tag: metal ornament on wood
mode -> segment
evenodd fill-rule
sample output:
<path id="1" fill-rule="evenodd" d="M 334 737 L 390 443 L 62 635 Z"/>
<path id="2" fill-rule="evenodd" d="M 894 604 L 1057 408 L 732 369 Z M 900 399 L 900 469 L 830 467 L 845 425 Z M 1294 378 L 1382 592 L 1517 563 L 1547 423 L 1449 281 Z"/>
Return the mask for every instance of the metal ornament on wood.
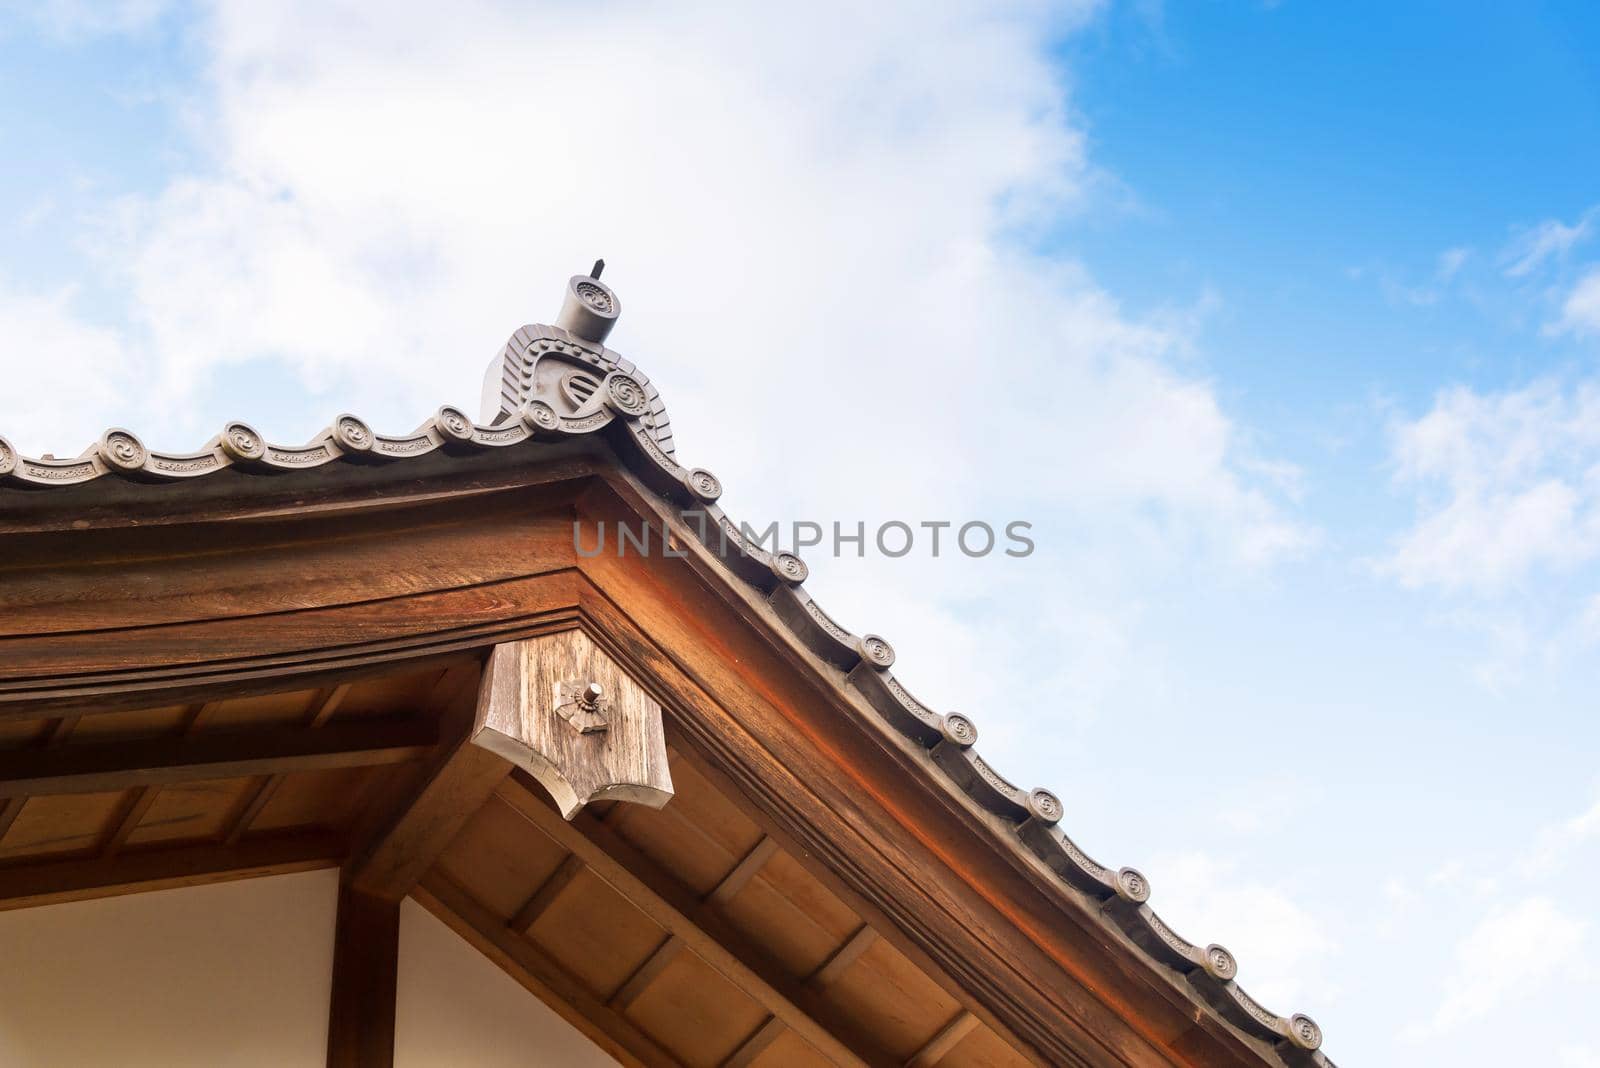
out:
<path id="1" fill-rule="evenodd" d="M 661 809 L 673 796 L 660 706 L 581 631 L 574 630 L 498 645 L 491 652 L 480 687 L 473 743 L 496 753 L 527 772 L 548 790 L 565 818 L 571 820 L 589 802 L 601 800 L 629 801 Z"/>

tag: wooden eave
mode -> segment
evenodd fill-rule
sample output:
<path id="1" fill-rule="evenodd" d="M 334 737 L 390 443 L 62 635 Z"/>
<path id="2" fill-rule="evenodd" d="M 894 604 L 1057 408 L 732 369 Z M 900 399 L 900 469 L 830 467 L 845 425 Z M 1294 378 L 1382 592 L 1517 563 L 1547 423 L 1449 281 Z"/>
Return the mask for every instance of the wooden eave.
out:
<path id="1" fill-rule="evenodd" d="M 718 508 L 715 476 L 680 467 L 635 411 L 596 403 L 597 417 L 569 427 L 543 418 L 464 430 L 448 408 L 386 460 L 367 446 L 340 452 L 338 423 L 319 439 L 327 459 L 306 469 L 274 470 L 213 442 L 203 477 L 160 478 L 158 455 L 62 487 L 0 486 L 0 725 L 17 743 L 0 757 L 0 908 L 337 863 L 378 899 L 411 893 L 626 1061 L 675 1064 L 673 1055 L 629 1018 L 624 989 L 603 997 L 511 935 L 571 881 L 590 871 L 661 927 L 664 939 L 638 972 L 641 991 L 688 943 L 755 1000 L 760 1019 L 728 1063 L 748 1063 L 791 1032 L 831 1061 L 885 1062 L 849 1014 L 828 1009 L 816 976 L 790 974 L 727 927 L 713 889 L 699 895 L 592 814 L 566 825 L 523 776 L 461 766 L 455 723 L 489 646 L 578 627 L 635 675 L 665 709 L 675 761 L 741 807 L 762 836 L 858 915 L 870 932 L 928 976 L 959 1010 L 937 1026 L 909 1063 L 934 1063 L 979 1030 L 1033 1063 L 1097 1065 L 1329 1065 L 1310 1020 L 1268 1013 L 1237 985 L 1227 951 L 1185 942 L 1152 912 L 1142 874 L 1100 866 L 1062 835 L 1054 796 L 1015 788 L 977 756 L 971 721 L 930 711 L 893 676 L 889 643 L 848 632 L 809 599 L 799 559 L 750 545 Z M 487 811 L 512 810 L 567 855 L 512 914 L 501 916 L 433 861 Z M 78 790 L 125 791 L 87 851 L 5 857 L 6 800 Z M 181 849 L 127 848 L 153 789 L 206 777 L 246 783 L 225 828 Z M 248 835 L 239 822 L 289 775 L 318 770 L 368 777 L 346 820 Z M 574 550 L 573 524 L 647 522 L 670 535 L 671 553 L 585 556 Z M 410 678 L 416 714 L 347 723 L 317 713 L 333 694 Z M 62 741 L 71 723 L 169 709 L 160 732 L 88 754 Z M 301 693 L 304 707 L 257 738 L 229 732 L 229 708 Z M 833 949 L 847 966 L 856 934 Z"/>

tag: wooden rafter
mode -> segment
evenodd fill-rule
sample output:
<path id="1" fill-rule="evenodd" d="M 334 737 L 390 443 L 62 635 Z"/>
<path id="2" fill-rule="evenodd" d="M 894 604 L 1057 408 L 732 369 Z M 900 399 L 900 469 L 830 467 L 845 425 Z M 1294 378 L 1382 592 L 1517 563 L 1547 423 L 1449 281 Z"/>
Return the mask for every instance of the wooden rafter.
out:
<path id="1" fill-rule="evenodd" d="M 871 925 L 862 924 L 854 933 L 805 979 L 805 986 L 814 991 L 821 992 L 834 982 L 879 939 Z M 722 1064 L 719 1068 L 742 1068 L 751 1063 L 787 1030 L 783 1021 L 775 1016 L 769 1016 Z"/>
<path id="2" fill-rule="evenodd" d="M 745 1068 L 757 1059 L 788 1030 L 783 1021 L 774 1016 L 768 1016 L 764 1022 L 730 1055 L 721 1063 L 720 1068 Z"/>
<path id="3" fill-rule="evenodd" d="M 247 831 L 255 818 L 273 797 L 284 780 L 284 773 L 276 772 L 262 775 L 255 778 L 228 819 L 221 836 L 223 842 L 236 843 Z M 313 697 L 303 719 L 303 725 L 308 730 L 320 729 L 338 709 L 350 691 L 352 684 L 344 683 L 317 692 Z"/>
<path id="4" fill-rule="evenodd" d="M 430 719 L 340 723 L 315 731 L 297 727 L 127 740 L 118 743 L 52 747 L 41 751 L 17 751 L 0 754 L 0 797 L 99 792 L 170 783 L 319 769 L 396 763 L 416 759 L 436 744 L 439 731 Z"/>
<path id="5" fill-rule="evenodd" d="M 161 787 L 153 784 L 135 788 L 125 798 L 99 847 L 99 854 L 109 856 L 118 852 L 155 802 Z M 201 727 L 208 718 L 215 713 L 217 702 L 189 706 L 173 734 L 177 737 L 188 736 Z"/>
<path id="6" fill-rule="evenodd" d="M 35 749 L 62 745 L 77 727 L 80 717 L 75 714 L 50 721 L 35 744 Z M 0 805 L 0 838 L 1 840 L 20 814 L 27 801 L 27 796 L 7 797 Z"/>
<path id="7" fill-rule="evenodd" d="M 905 1068 L 933 1068 L 980 1023 L 972 1013 L 962 1010 L 944 1026 L 922 1047 L 907 1060 Z"/>
<path id="8" fill-rule="evenodd" d="M 523 934 L 530 929 L 563 891 L 586 867 L 579 857 L 569 854 L 552 874 L 544 880 L 508 923 L 511 929 Z"/>
<path id="9" fill-rule="evenodd" d="M 614 992 L 607 1003 L 623 1009 L 634 1002 L 666 968 L 678 954 L 687 948 L 686 940 L 672 933 L 657 948 Z M 702 900 L 696 912 L 711 907 L 723 907 L 737 895 L 756 875 L 777 850 L 777 843 L 764 836 Z"/>
<path id="10" fill-rule="evenodd" d="M 657 947 L 618 987 L 607 1000 L 608 1005 L 621 1011 L 632 1005 L 666 969 L 686 947 L 686 941 L 677 934 L 669 934 Z"/>
<path id="11" fill-rule="evenodd" d="M 415 899 L 600 1046 L 624 1064 L 646 1068 L 681 1068 L 680 1062 L 619 1011 L 611 1008 L 590 992 L 583 982 L 437 871 L 429 873 L 414 891 Z"/>
<path id="12" fill-rule="evenodd" d="M 843 971 L 881 936 L 899 952 L 907 956 L 965 1008 L 1027 1058 L 1042 1067 L 1049 1063 L 996 1014 L 962 987 L 944 965 L 896 927 L 893 918 L 813 854 L 810 848 L 771 816 L 752 803 L 746 810 L 748 815 L 798 863 L 868 922 L 807 981 L 810 985 L 825 985 L 837 976 L 823 977 L 829 970 Z M 731 797 L 746 797 L 740 783 L 695 747 L 681 744 L 674 749 L 675 758 L 681 757 L 719 790 Z"/>
<path id="13" fill-rule="evenodd" d="M 696 895 L 593 817 L 581 815 L 569 824 L 545 802 L 540 786 L 519 772 L 513 774 L 513 784 L 501 789 L 498 795 L 559 846 L 582 858 L 595 874 L 709 965 L 746 993 L 826 1057 L 842 1065 L 888 1064 L 892 1062 L 812 992 L 785 974 Z"/>
<path id="14" fill-rule="evenodd" d="M 129 851 L 116 856 L 63 860 L 0 869 L 0 911 L 153 890 L 197 885 L 336 866 L 345 849 L 343 839 L 334 833 L 299 833 L 251 837 L 235 846 L 212 844 Z"/>
<path id="15" fill-rule="evenodd" d="M 343 872 L 343 881 L 357 892 L 397 902 L 415 887 L 425 872 L 471 816 L 480 809 L 512 768 L 504 758 L 470 742 L 480 672 L 475 665 L 448 670 L 435 687 L 430 703 L 444 709 L 445 735 L 420 783 L 396 803 L 372 833 L 352 850 Z"/>

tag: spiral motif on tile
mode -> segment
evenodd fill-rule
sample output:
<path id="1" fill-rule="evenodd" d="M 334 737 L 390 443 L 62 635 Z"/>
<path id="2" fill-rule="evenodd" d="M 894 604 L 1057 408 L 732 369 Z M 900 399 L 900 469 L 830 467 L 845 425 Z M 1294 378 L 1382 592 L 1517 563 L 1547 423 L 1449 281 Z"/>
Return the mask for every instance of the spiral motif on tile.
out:
<path id="1" fill-rule="evenodd" d="M 1134 868 L 1124 867 L 1118 871 L 1115 882 L 1117 895 L 1125 900 L 1135 904 L 1142 903 L 1148 899 L 1150 892 L 1150 886 L 1145 876 Z"/>
<path id="2" fill-rule="evenodd" d="M 0 436 L 0 475 L 8 474 L 16 468 L 17 455 L 14 449 L 6 439 Z"/>
<path id="3" fill-rule="evenodd" d="M 976 742 L 978 734 L 975 724 L 968 718 L 958 713 L 950 713 L 945 716 L 941 724 L 941 732 L 948 741 L 962 748 L 968 748 Z"/>
<path id="4" fill-rule="evenodd" d="M 607 315 L 612 314 L 615 308 L 615 302 L 605 288 L 593 282 L 580 281 L 575 284 L 574 289 L 581 300 L 595 310 Z"/>
<path id="5" fill-rule="evenodd" d="M 687 472 L 684 477 L 686 485 L 695 496 L 705 502 L 710 503 L 718 499 L 722 493 L 722 485 L 717 477 L 708 470 L 701 468 L 694 468 Z"/>
<path id="6" fill-rule="evenodd" d="M 252 427 L 245 423 L 236 421 L 230 423 L 225 427 L 220 439 L 220 443 L 225 454 L 232 460 L 257 460 L 265 455 L 265 442 L 261 435 Z"/>
<path id="7" fill-rule="evenodd" d="M 1204 952 L 1204 969 L 1211 976 L 1221 981 L 1233 980 L 1237 973 L 1237 962 L 1229 950 L 1219 944 L 1212 944 L 1207 946 Z"/>
<path id="8" fill-rule="evenodd" d="M 369 427 L 361 420 L 351 415 L 342 415 L 335 421 L 334 436 L 339 445 L 348 451 L 359 452 L 370 450 L 373 443 L 373 435 Z"/>
<path id="9" fill-rule="evenodd" d="M 555 430 L 560 423 L 556 412 L 550 405 L 542 401 L 533 400 L 524 405 L 521 414 L 522 421 L 532 429 L 548 431 Z"/>
<path id="10" fill-rule="evenodd" d="M 774 555 L 770 565 L 775 574 L 785 582 L 796 585 L 804 582 L 809 577 L 809 569 L 802 559 L 793 553 L 782 551 Z"/>
<path id="11" fill-rule="evenodd" d="M 620 372 L 614 372 L 605 380 L 605 387 L 608 399 L 615 408 L 625 415 L 632 417 L 642 416 L 648 409 L 648 398 L 644 389 L 635 378 Z"/>
<path id="12" fill-rule="evenodd" d="M 147 453 L 144 446 L 133 434 L 121 429 L 110 429 L 102 437 L 99 444 L 99 452 L 103 460 L 110 466 L 125 471 L 132 471 L 141 469 L 146 461 Z"/>
<path id="13" fill-rule="evenodd" d="M 434 426 L 445 439 L 460 442 L 466 442 L 472 439 L 473 423 L 459 410 L 450 406 L 443 406 L 435 413 Z"/>
<path id="14" fill-rule="evenodd" d="M 1320 1047 L 1323 1037 L 1321 1029 L 1310 1017 L 1303 1014 L 1296 1014 L 1291 1017 L 1289 1024 L 1290 1037 L 1297 1045 L 1306 1050 L 1315 1050 Z"/>
<path id="15" fill-rule="evenodd" d="M 1064 813 L 1063 805 L 1059 798 L 1048 790 L 1037 788 L 1028 795 L 1028 809 L 1032 817 L 1045 824 L 1053 824 L 1059 821 Z"/>
<path id="16" fill-rule="evenodd" d="M 865 661 L 880 669 L 887 669 L 894 663 L 895 655 L 893 648 L 885 639 L 873 634 L 868 634 L 859 639 L 857 644 L 859 653 Z"/>

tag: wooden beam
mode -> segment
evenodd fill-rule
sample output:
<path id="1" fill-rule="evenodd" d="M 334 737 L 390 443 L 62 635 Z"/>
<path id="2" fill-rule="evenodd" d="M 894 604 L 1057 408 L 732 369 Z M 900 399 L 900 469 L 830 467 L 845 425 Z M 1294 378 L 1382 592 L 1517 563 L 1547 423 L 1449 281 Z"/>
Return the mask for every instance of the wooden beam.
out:
<path id="1" fill-rule="evenodd" d="M 764 836 L 718 884 L 705 898 L 705 902 L 718 907 L 725 906 L 759 873 L 761 869 L 778 850 L 778 843 L 771 838 Z"/>
<path id="2" fill-rule="evenodd" d="M 656 949 L 617 989 L 607 1000 L 608 1005 L 621 1011 L 632 1005 L 686 947 L 684 940 L 676 934 L 671 934 L 658 945 Z"/>
<path id="3" fill-rule="evenodd" d="M 238 841 L 247 831 L 255 818 L 273 797 L 283 781 L 284 775 L 280 772 L 258 776 L 246 790 L 227 822 L 220 837 L 225 842 L 230 844 Z M 316 692 L 303 719 L 304 727 L 313 730 L 319 728 L 335 713 L 350 691 L 353 684 L 344 683 Z"/>
<path id="4" fill-rule="evenodd" d="M 54 861 L 0 869 L 0 911 L 147 891 L 205 884 L 336 866 L 345 849 L 342 837 L 322 832 L 256 836 L 232 847 L 213 844 L 132 851 L 115 856 Z"/>
<path id="5" fill-rule="evenodd" d="M 515 933 L 490 910 L 436 871 L 428 873 L 412 894 L 417 901 L 613 1057 L 631 1068 L 681 1068 L 680 1062 L 622 1014 L 606 1006 L 579 979 L 527 939 Z"/>
<path id="6" fill-rule="evenodd" d="M 569 854 L 558 867 L 534 892 L 508 923 L 509 928 L 520 934 L 527 932 L 562 892 L 586 868 L 581 859 L 574 855 Z"/>
<path id="7" fill-rule="evenodd" d="M 812 990 L 821 991 L 834 982 L 878 940 L 877 932 L 869 925 L 863 923 L 854 933 L 805 979 L 805 986 Z M 721 1064 L 720 1068 L 743 1068 L 759 1056 L 787 1029 L 782 1020 L 770 1015 L 766 1021 L 751 1034 L 740 1047 Z"/>
<path id="8" fill-rule="evenodd" d="M 346 886 L 340 889 L 337 913 L 326 1061 L 329 1068 L 388 1068 L 393 1065 L 399 929 L 399 903 L 362 894 Z"/>
<path id="9" fill-rule="evenodd" d="M 109 857 L 120 851 L 131 833 L 136 828 L 155 801 L 160 790 L 160 786 L 143 786 L 130 791 L 121 802 L 115 815 L 97 850 L 100 855 Z"/>
<path id="10" fill-rule="evenodd" d="M 607 1002 L 615 1007 L 625 1008 L 636 1000 L 686 946 L 684 940 L 676 935 L 669 935 L 658 947 L 618 988 Z M 764 836 L 701 901 L 700 908 L 725 906 L 759 871 L 777 850 L 776 842 Z M 602 822 L 609 822 L 610 812 Z"/>
<path id="11" fill-rule="evenodd" d="M 352 850 L 343 872 L 343 881 L 358 892 L 396 902 L 409 892 L 473 814 L 479 810 L 512 768 L 508 760 L 471 742 L 479 696 L 477 683 L 481 672 L 474 666 L 447 671 L 435 688 L 430 703 L 444 708 L 444 742 L 438 747 L 420 783 L 407 792 L 359 846 Z M 335 729 L 335 724 L 316 733 Z"/>
<path id="12" fill-rule="evenodd" d="M 427 720 L 345 722 L 314 731 L 299 728 L 222 732 L 181 738 L 163 737 L 0 753 L 0 797 L 103 792 L 165 783 L 229 778 L 261 774 L 398 763 L 419 758 L 438 741 L 437 725 Z"/>
<path id="13" fill-rule="evenodd" d="M 124 800 L 98 850 L 101 855 L 109 856 L 121 850 L 130 835 L 138 826 L 157 798 L 161 787 L 157 785 L 148 785 L 132 790 Z M 187 709 L 174 733 L 177 738 L 191 735 L 217 710 L 217 701 L 200 705 L 192 705 Z"/>
<path id="14" fill-rule="evenodd" d="M 972 1013 L 962 1010 L 943 1027 L 920 1049 L 906 1061 L 906 1068 L 933 1068 L 951 1051 L 978 1025 L 979 1021 Z"/>
<path id="15" fill-rule="evenodd" d="M 842 945 L 807 978 L 807 984 L 821 990 L 833 983 L 878 940 L 877 932 L 869 925 L 863 923 L 846 942 Z"/>
<path id="16" fill-rule="evenodd" d="M 580 857 L 604 881 L 713 968 L 782 1021 L 824 1056 L 841 1065 L 888 1064 L 891 1060 L 839 1018 L 831 1008 L 792 979 L 688 889 L 595 818 L 580 813 L 570 824 L 548 805 L 538 782 L 518 771 L 498 795 L 559 846 Z"/>
<path id="17" fill-rule="evenodd" d="M 64 743 L 76 728 L 80 718 L 77 714 L 54 719 L 45 728 L 35 743 L 36 748 L 56 746 Z M 10 797 L 0 804 L 0 841 L 20 814 L 27 801 L 27 797 Z"/>
<path id="18" fill-rule="evenodd" d="M 1001 1015 L 957 981 L 948 965 L 949 958 L 939 959 L 931 954 L 927 945 L 913 938 L 898 926 L 896 917 L 881 907 L 881 899 L 872 898 L 817 855 L 814 844 L 796 834 L 795 826 L 782 824 L 772 813 L 762 809 L 748 789 L 748 784 L 735 778 L 719 764 L 691 745 L 680 745 L 674 749 L 675 759 L 680 756 L 727 797 L 743 801 L 747 814 L 799 864 L 866 921 L 847 944 L 835 953 L 842 971 L 881 937 L 915 964 L 1022 1057 L 1040 1068 L 1057 1063 L 1039 1052 L 1045 1045 L 1024 1040 L 1014 1024 L 1018 1017 Z M 815 983 L 835 962 L 831 958 L 808 982 Z M 1069 1026 L 1075 1029 L 1077 1024 L 1069 1020 Z"/>
<path id="19" fill-rule="evenodd" d="M 739 1047 L 722 1062 L 719 1068 L 746 1068 L 762 1055 L 788 1029 L 776 1016 L 769 1016 Z"/>

